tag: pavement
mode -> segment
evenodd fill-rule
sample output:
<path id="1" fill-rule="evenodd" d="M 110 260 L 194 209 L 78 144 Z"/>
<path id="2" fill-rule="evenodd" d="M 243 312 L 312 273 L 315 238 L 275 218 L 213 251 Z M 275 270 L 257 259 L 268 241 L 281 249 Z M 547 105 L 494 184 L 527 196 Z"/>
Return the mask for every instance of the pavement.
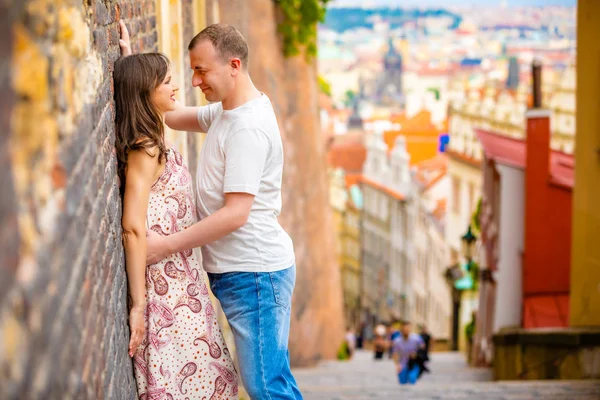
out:
<path id="1" fill-rule="evenodd" d="M 386 400 L 391 399 L 430 400 L 528 400 L 536 399 L 559 400 L 600 400 L 600 381 L 507 381 L 493 382 L 491 370 L 486 368 L 472 368 L 467 365 L 463 354 L 455 352 L 433 353 L 429 365 L 432 373 L 423 375 L 416 385 L 399 385 L 392 360 L 374 361 L 371 352 L 359 350 L 351 361 L 326 361 L 313 368 L 299 368 L 292 371 L 306 400 Z"/>

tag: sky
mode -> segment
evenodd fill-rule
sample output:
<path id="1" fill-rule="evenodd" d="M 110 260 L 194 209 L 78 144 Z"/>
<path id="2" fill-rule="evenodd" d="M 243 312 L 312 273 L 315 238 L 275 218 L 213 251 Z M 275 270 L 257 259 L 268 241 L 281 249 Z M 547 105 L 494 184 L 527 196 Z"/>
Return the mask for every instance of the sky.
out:
<path id="1" fill-rule="evenodd" d="M 340 7 L 370 7 L 377 6 L 382 7 L 386 6 L 391 7 L 409 7 L 417 5 L 446 6 L 476 5 L 481 6 L 497 6 L 501 4 L 502 0 L 334 0 L 327 6 Z M 506 0 L 508 5 L 531 6 L 557 5 L 564 6 L 575 6 L 578 0 Z"/>

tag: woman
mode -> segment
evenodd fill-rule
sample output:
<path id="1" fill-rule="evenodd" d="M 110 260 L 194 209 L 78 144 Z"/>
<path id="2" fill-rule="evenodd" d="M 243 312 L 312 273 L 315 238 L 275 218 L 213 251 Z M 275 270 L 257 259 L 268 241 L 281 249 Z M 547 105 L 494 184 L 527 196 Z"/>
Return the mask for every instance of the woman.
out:
<path id="1" fill-rule="evenodd" d="M 164 55 L 153 53 L 131 55 L 120 59 L 115 64 L 114 76 L 116 111 L 117 154 L 119 162 L 119 174 L 124 192 L 122 226 L 131 305 L 130 310 L 131 336 L 128 355 L 133 356 L 139 399 L 238 399 L 237 374 L 221 333 L 198 260 L 192 250 L 173 255 L 155 264 L 146 266 L 146 229 L 152 230 L 165 236 L 187 228 L 196 222 L 196 212 L 190 175 L 179 153 L 165 143 L 163 122 L 165 113 L 174 109 L 176 88 L 172 82 L 169 61 Z"/>
<path id="2" fill-rule="evenodd" d="M 374 359 L 379 360 L 383 359 L 383 355 L 388 347 L 388 343 L 386 339 L 386 330 L 385 326 L 380 324 L 375 329 L 375 336 L 373 341 L 374 351 Z"/>

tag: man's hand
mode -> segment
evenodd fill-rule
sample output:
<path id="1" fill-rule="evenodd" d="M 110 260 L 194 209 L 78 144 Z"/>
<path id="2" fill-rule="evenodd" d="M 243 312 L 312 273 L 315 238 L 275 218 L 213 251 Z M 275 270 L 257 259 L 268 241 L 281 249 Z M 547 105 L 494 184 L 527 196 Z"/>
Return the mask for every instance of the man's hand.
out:
<path id="1" fill-rule="evenodd" d="M 132 53 L 129 34 L 128 30 L 125 24 L 122 20 L 119 21 L 120 31 L 120 37 L 119 43 L 121 50 L 121 55 L 124 56 L 128 56 L 132 54 Z"/>
<path id="2" fill-rule="evenodd" d="M 400 363 L 396 363 L 396 370 L 397 374 L 400 374 L 402 370 L 402 365 Z"/>
<path id="3" fill-rule="evenodd" d="M 146 261 L 146 265 L 150 265 L 155 264 L 170 255 L 166 243 L 166 238 L 153 231 L 149 230 L 148 229 L 146 237 L 147 244 Z"/>

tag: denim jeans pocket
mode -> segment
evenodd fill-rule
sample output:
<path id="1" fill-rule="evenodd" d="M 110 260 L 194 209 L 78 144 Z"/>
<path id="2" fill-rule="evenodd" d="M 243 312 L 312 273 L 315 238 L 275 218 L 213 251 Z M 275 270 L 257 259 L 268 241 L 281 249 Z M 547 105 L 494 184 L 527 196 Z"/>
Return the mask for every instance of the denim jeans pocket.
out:
<path id="1" fill-rule="evenodd" d="M 291 303 L 293 290 L 295 283 L 295 266 L 284 270 L 273 272 L 269 272 L 269 276 L 273 291 L 275 303 L 282 307 L 286 308 L 290 307 Z"/>

